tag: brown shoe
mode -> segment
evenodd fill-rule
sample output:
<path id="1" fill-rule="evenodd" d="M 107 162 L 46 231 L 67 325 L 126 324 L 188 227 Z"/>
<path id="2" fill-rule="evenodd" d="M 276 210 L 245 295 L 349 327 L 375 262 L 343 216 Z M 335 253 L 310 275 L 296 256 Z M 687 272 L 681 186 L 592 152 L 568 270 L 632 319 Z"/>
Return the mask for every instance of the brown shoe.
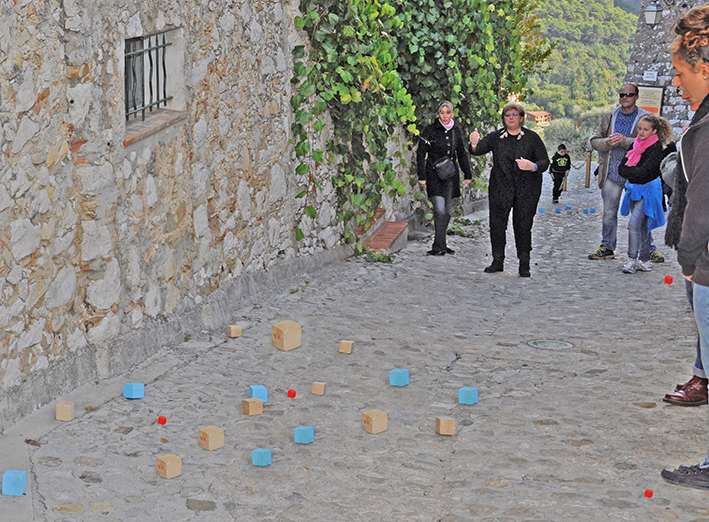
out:
<path id="1" fill-rule="evenodd" d="M 688 386 L 692 385 L 696 380 L 700 379 L 700 377 L 693 375 L 691 379 L 685 383 L 677 384 L 675 388 L 675 391 L 679 391 L 684 389 Z"/>
<path id="2" fill-rule="evenodd" d="M 688 382 L 683 389 L 671 394 L 667 394 L 663 399 L 664 402 L 681 406 L 696 406 L 703 405 L 708 403 L 707 391 L 707 387 L 709 380 L 697 377 L 696 379 L 693 378 L 694 382 Z"/>

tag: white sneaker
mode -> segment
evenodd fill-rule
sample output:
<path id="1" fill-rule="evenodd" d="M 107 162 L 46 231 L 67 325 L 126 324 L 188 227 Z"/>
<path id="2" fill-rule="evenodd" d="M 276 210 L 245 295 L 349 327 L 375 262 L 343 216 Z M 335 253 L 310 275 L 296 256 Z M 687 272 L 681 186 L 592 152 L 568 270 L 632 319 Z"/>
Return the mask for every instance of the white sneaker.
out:
<path id="1" fill-rule="evenodd" d="M 637 269 L 636 266 L 635 261 L 637 260 L 629 260 L 624 266 L 622 270 L 623 273 L 634 274 L 635 274 Z"/>
<path id="2" fill-rule="evenodd" d="M 647 260 L 649 261 L 644 262 L 639 259 L 638 258 L 635 262 L 635 266 L 636 270 L 644 272 L 648 272 L 652 270 L 652 265 L 651 261 Z"/>

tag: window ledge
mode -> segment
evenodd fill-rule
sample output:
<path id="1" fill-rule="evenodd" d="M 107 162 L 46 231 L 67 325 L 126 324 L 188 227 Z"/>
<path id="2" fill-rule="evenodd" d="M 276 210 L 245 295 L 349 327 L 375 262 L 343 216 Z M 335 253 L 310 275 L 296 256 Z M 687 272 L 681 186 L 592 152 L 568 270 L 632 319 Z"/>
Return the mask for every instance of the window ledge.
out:
<path id="1" fill-rule="evenodd" d="M 187 118 L 187 111 L 178 111 L 167 109 L 157 109 L 151 112 L 146 111 L 145 121 L 138 119 L 132 119 L 125 124 L 125 134 L 123 142 L 124 147 L 127 147 L 138 141 L 158 132 L 163 129 L 173 125 Z"/>

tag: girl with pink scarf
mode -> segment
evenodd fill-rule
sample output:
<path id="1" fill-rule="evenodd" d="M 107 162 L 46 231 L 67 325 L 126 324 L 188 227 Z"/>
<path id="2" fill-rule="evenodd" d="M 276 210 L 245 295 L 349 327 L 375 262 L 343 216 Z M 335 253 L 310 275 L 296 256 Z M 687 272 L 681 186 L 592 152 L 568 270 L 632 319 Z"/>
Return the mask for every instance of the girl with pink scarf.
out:
<path id="1" fill-rule="evenodd" d="M 626 193 L 621 206 L 621 215 L 630 215 L 628 226 L 629 235 L 628 244 L 628 260 L 623 269 L 624 273 L 634 274 L 638 271 L 648 272 L 653 268 L 650 261 L 651 247 L 651 231 L 665 224 L 665 218 L 662 203 L 662 193 L 660 164 L 665 155 L 665 146 L 671 141 L 672 133 L 669 121 L 654 114 L 646 114 L 641 117 L 638 123 L 638 133 L 633 146 L 622 161 L 617 172 L 628 180 L 625 185 Z"/>

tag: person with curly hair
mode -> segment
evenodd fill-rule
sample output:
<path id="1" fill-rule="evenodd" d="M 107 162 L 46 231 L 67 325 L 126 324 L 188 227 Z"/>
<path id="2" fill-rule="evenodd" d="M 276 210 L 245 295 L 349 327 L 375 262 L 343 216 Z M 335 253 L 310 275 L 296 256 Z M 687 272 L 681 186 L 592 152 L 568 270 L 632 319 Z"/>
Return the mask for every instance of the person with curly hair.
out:
<path id="1" fill-rule="evenodd" d="M 700 355 L 703 368 L 709 367 L 709 212 L 709 164 L 707 153 L 709 146 L 709 6 L 693 7 L 675 23 L 674 31 L 678 36 L 672 47 L 672 62 L 675 74 L 673 84 L 682 89 L 682 98 L 687 101 L 695 113 L 689 125 L 684 132 L 678 146 L 681 171 L 676 177 L 674 201 L 686 200 L 682 209 L 673 210 L 666 235 L 666 241 L 677 248 L 678 261 L 682 268 L 683 277 L 691 284 L 692 304 L 699 335 Z M 709 451 L 699 465 L 683 465 L 676 469 L 664 469 L 660 475 L 670 483 L 703 490 L 709 489 Z M 676 239 L 677 220 L 682 223 L 678 243 Z M 681 190 L 679 179 L 684 178 L 686 189 Z"/>

